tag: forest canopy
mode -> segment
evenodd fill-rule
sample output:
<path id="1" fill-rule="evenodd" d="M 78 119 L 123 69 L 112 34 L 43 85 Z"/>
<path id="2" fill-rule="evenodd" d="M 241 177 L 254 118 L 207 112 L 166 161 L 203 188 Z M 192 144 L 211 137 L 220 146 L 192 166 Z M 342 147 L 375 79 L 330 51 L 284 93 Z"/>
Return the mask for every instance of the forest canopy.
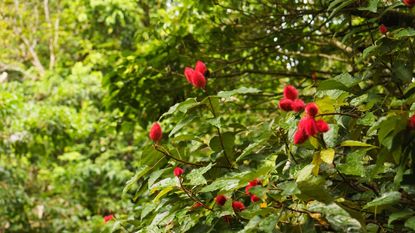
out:
<path id="1" fill-rule="evenodd" d="M 414 0 L 179 0 L 2 0 L 0 6 L 0 137 L 0 232 L 415 232 L 415 103 L 414 64 L 415 14 Z"/>

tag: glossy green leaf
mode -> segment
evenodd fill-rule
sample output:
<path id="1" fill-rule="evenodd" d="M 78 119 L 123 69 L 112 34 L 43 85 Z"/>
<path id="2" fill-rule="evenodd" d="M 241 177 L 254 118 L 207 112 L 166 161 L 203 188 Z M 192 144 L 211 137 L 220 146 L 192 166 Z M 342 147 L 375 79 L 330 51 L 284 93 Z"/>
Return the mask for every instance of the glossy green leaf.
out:
<path id="1" fill-rule="evenodd" d="M 380 206 L 396 204 L 401 199 L 401 195 L 400 193 L 395 191 L 391 191 L 391 192 L 384 193 L 379 197 L 370 202 L 369 202 L 363 207 L 366 209 L 372 207 L 376 207 Z"/>

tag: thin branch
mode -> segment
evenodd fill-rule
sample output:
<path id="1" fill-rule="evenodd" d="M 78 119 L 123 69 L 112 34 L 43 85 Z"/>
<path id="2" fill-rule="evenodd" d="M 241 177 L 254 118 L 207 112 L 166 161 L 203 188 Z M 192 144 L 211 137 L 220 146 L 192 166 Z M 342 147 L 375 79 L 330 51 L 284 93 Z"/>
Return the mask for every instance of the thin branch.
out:
<path id="1" fill-rule="evenodd" d="M 215 127 L 217 126 L 214 127 L 218 130 L 217 131 L 219 138 L 222 149 L 224 153 L 224 156 L 229 166 L 229 168 L 232 168 L 232 163 L 231 163 L 227 154 L 226 151 L 223 141 L 223 138 L 221 133 L 219 127 Z M 211 108 L 211 111 L 214 117 L 216 118 L 217 115 L 216 114 L 214 110 L 214 108 L 210 98 L 210 96 L 208 96 L 208 100 Z"/>
<path id="2" fill-rule="evenodd" d="M 167 157 L 182 163 L 185 164 L 195 166 L 202 167 L 206 165 L 194 163 L 190 162 L 177 158 L 173 156 L 161 146 L 160 146 L 156 144 L 154 144 L 154 148 L 158 151 L 160 152 Z"/>
<path id="3" fill-rule="evenodd" d="M 361 116 L 357 115 L 348 113 L 324 113 L 320 114 L 317 114 L 316 117 L 323 116 L 336 115 L 340 115 L 349 116 L 354 118 L 358 118 Z"/>
<path id="4" fill-rule="evenodd" d="M 213 209 L 206 205 L 198 198 L 192 195 L 192 193 L 183 186 L 183 178 L 182 180 L 179 176 L 178 180 L 179 179 L 180 186 L 182 190 L 186 193 L 188 197 L 192 199 L 194 202 L 199 203 L 206 209 L 210 210 L 211 212 Z"/>

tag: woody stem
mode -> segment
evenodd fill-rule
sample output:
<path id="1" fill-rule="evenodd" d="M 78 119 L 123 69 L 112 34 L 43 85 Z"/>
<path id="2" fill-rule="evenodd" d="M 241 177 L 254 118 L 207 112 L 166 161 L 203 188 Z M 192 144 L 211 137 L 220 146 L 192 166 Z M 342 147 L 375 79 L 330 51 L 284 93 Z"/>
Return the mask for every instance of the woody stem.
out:
<path id="1" fill-rule="evenodd" d="M 183 186 L 183 178 L 182 180 L 179 176 L 179 181 L 181 189 L 185 192 L 187 196 L 197 203 L 200 203 L 204 208 L 212 211 L 212 209 L 203 203 L 202 204 L 201 200 L 196 197 L 192 195 L 192 193 Z"/>
<path id="2" fill-rule="evenodd" d="M 324 113 L 320 114 L 317 114 L 316 117 L 321 116 L 336 115 L 340 115 L 349 116 L 355 118 L 359 118 L 359 116 L 354 114 L 344 113 Z"/>
<path id="3" fill-rule="evenodd" d="M 224 153 L 224 156 L 229 166 L 229 168 L 232 168 L 232 163 L 231 163 L 227 154 L 225 148 L 223 141 L 222 135 L 219 128 L 219 127 L 214 126 L 217 130 L 218 135 L 221 147 Z M 207 97 L 210 105 L 211 111 L 214 117 L 216 118 L 217 115 L 216 114 L 212 103 L 211 100 L 210 96 Z"/>
<path id="4" fill-rule="evenodd" d="M 173 156 L 164 148 L 163 147 L 156 144 L 154 144 L 154 148 L 158 151 L 160 152 L 165 156 L 172 159 L 182 163 L 185 164 L 201 167 L 205 166 L 202 164 L 198 164 L 190 162 L 177 158 Z"/>

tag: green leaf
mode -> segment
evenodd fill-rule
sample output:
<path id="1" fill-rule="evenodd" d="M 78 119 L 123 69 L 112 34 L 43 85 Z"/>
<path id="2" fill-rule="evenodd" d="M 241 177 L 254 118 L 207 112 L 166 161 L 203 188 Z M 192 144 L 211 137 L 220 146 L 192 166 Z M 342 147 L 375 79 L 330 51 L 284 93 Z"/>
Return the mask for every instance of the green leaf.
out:
<path id="1" fill-rule="evenodd" d="M 410 229 L 415 231 L 415 216 L 410 218 L 405 222 L 405 225 L 404 226 Z"/>
<path id="2" fill-rule="evenodd" d="M 171 175 L 173 169 L 171 167 L 167 167 L 169 168 L 162 169 L 152 172 L 148 180 L 148 186 L 149 190 L 150 188 L 155 182 L 163 173 L 168 173 L 169 171 Z"/>
<path id="3" fill-rule="evenodd" d="M 284 191 L 280 194 L 283 196 L 289 196 L 295 194 L 299 194 L 300 192 L 300 191 L 297 186 L 297 183 L 293 181 L 288 181 L 279 184 L 279 188 L 283 190 Z"/>
<path id="4" fill-rule="evenodd" d="M 221 178 L 214 181 L 210 184 L 201 189 L 200 192 L 209 192 L 217 190 L 225 190 L 223 191 L 231 190 L 239 186 L 239 179 L 225 178 Z"/>
<path id="5" fill-rule="evenodd" d="M 369 3 L 367 7 L 361 7 L 357 9 L 359 10 L 365 10 L 375 13 L 377 12 L 377 7 L 379 0 L 369 0 Z"/>
<path id="6" fill-rule="evenodd" d="M 402 210 L 404 211 L 395 212 L 390 215 L 388 221 L 388 225 L 392 225 L 390 224 L 397 220 L 405 219 L 414 214 L 414 211 L 410 210 Z"/>
<path id="7" fill-rule="evenodd" d="M 326 181 L 323 177 L 319 176 L 318 177 L 309 175 L 308 177 L 300 181 L 297 181 L 297 185 L 302 194 L 296 195 L 300 198 L 305 201 L 307 201 L 311 199 L 313 199 L 326 203 L 332 202 L 333 201 L 333 197 L 332 196 L 328 191 L 325 186 Z"/>
<path id="8" fill-rule="evenodd" d="M 255 229 L 256 231 L 258 225 L 261 221 L 261 217 L 260 217 L 257 215 L 250 219 L 250 220 L 245 226 L 243 230 L 239 231 L 239 233 L 244 233 L 255 232 Z"/>
<path id="9" fill-rule="evenodd" d="M 359 141 L 349 140 L 345 140 L 347 141 L 343 141 L 340 146 L 347 147 L 377 147 L 366 143 L 364 143 Z"/>
<path id="10" fill-rule="evenodd" d="M 209 143 L 210 148 L 214 151 L 216 152 L 220 152 L 223 151 L 222 145 L 222 143 L 225 150 L 228 157 L 232 160 L 234 152 L 233 150 L 234 146 L 235 137 L 234 133 L 230 132 L 224 132 L 226 133 L 221 133 L 221 138 L 220 136 L 216 136 L 211 139 Z M 222 142 L 221 141 L 222 138 Z"/>
<path id="11" fill-rule="evenodd" d="M 340 164 L 337 166 L 341 172 L 347 175 L 352 175 L 359 176 L 363 177 L 365 174 L 365 168 L 363 164 L 363 159 L 366 154 L 367 150 L 368 149 L 364 149 L 360 150 L 357 150 L 347 155 L 346 156 L 346 161 L 344 164 Z"/>
<path id="12" fill-rule="evenodd" d="M 331 15 L 330 13 L 329 18 L 333 17 L 334 16 L 340 11 L 344 8 L 353 3 L 356 0 L 334 0 L 329 6 L 329 11 L 332 10 Z"/>
<path id="13" fill-rule="evenodd" d="M 311 164 L 314 165 L 313 170 L 312 172 L 314 176 L 317 176 L 319 172 L 320 166 L 320 165 L 322 162 L 320 153 L 316 152 L 317 153 L 314 153 L 313 159 Z"/>
<path id="14" fill-rule="evenodd" d="M 340 82 L 339 82 L 335 80 L 330 79 L 328 80 L 322 81 L 318 87 L 319 92 L 320 91 L 327 90 L 335 90 L 350 91 L 345 85 Z"/>
<path id="15" fill-rule="evenodd" d="M 174 113 L 179 112 L 185 113 L 191 108 L 200 105 L 199 101 L 198 103 L 196 99 L 197 98 L 189 98 L 184 101 L 180 103 L 178 103 L 171 107 L 170 108 L 167 112 L 163 114 L 160 118 L 161 119 L 165 117 Z"/>
<path id="16" fill-rule="evenodd" d="M 372 45 L 364 49 L 363 53 L 362 54 L 362 59 L 366 59 L 369 55 L 371 55 L 376 52 L 376 51 L 379 47 L 379 45 Z"/>
<path id="17" fill-rule="evenodd" d="M 321 82 L 318 88 L 319 91 L 326 90 L 340 90 L 348 92 L 350 92 L 350 88 L 354 86 L 360 82 L 360 79 L 355 78 L 348 73 L 343 73 L 331 79 L 325 80 L 326 81 Z"/>
<path id="18" fill-rule="evenodd" d="M 334 149 L 330 148 L 329 149 L 323 150 L 320 152 L 320 156 L 321 160 L 328 164 L 332 164 L 334 159 L 335 151 Z"/>
<path id="19" fill-rule="evenodd" d="M 172 130 L 169 135 L 169 137 L 173 137 L 174 135 L 175 134 L 184 127 L 190 123 L 195 119 L 198 117 L 195 115 L 191 115 L 190 117 L 186 117 L 180 120 Z"/>
<path id="20" fill-rule="evenodd" d="M 366 209 L 372 207 L 376 207 L 381 206 L 390 205 L 398 203 L 401 198 L 401 194 L 399 192 L 395 191 L 390 191 L 392 192 L 383 193 L 382 196 L 377 198 L 366 204 L 363 208 Z"/>
<path id="21" fill-rule="evenodd" d="M 199 103 L 206 105 L 210 112 L 211 110 L 212 114 L 214 115 L 218 116 L 220 111 L 220 107 L 221 101 L 220 103 L 220 98 L 216 96 L 209 96 L 205 98 Z M 213 112 L 212 112 L 212 108 L 213 108 Z M 213 113 L 214 111 L 214 114 Z"/>
<path id="22" fill-rule="evenodd" d="M 161 198 L 169 192 L 175 188 L 172 186 L 168 186 L 170 187 L 167 187 L 160 191 L 157 195 L 153 200 L 154 204 L 155 203 L 159 202 L 160 198 Z"/>
<path id="23" fill-rule="evenodd" d="M 306 166 L 297 173 L 297 177 L 296 181 L 299 182 L 307 180 L 308 177 L 310 177 L 314 168 L 314 165 L 312 164 L 310 164 Z"/>
<path id="24" fill-rule="evenodd" d="M 83 156 L 78 152 L 68 152 L 58 157 L 59 160 L 66 161 L 75 161 L 83 159 Z"/>
<path id="25" fill-rule="evenodd" d="M 400 28 L 390 33 L 390 36 L 396 39 L 401 39 L 403 37 L 411 37 L 415 36 L 415 29 L 411 28 Z"/>
<path id="26" fill-rule="evenodd" d="M 354 218 L 345 210 L 335 203 L 325 204 L 317 201 L 313 201 L 308 204 L 308 210 L 314 212 L 318 212 L 322 213 L 327 220 L 336 232 L 361 232 L 362 227 L 359 221 Z"/>
<path id="27" fill-rule="evenodd" d="M 187 176 L 186 174 L 186 178 L 189 179 L 189 185 L 202 185 L 207 184 L 207 182 L 203 175 L 204 174 L 212 168 L 213 164 L 211 162 L 209 165 L 197 169 L 193 169 Z"/>
<path id="28" fill-rule="evenodd" d="M 151 168 L 149 166 L 145 165 L 143 166 L 141 166 L 134 176 L 129 180 L 126 183 L 126 185 L 123 190 L 123 194 L 124 194 L 130 190 L 137 181 L 151 170 Z"/>
<path id="29" fill-rule="evenodd" d="M 207 122 L 217 128 L 221 129 L 222 124 L 221 123 L 221 117 L 215 117 L 217 118 L 209 119 Z"/>
<path id="30" fill-rule="evenodd" d="M 360 79 L 354 77 L 348 73 L 343 73 L 333 78 L 333 80 L 337 81 L 341 83 L 348 88 L 350 88 L 356 85 L 360 82 Z"/>
<path id="31" fill-rule="evenodd" d="M 250 88 L 245 87 L 241 87 L 239 88 L 234 90 L 228 91 L 222 91 L 218 92 L 217 96 L 223 98 L 230 99 L 228 98 L 234 95 L 241 94 L 252 94 L 259 93 L 262 91 L 256 88 L 248 87 Z"/>

